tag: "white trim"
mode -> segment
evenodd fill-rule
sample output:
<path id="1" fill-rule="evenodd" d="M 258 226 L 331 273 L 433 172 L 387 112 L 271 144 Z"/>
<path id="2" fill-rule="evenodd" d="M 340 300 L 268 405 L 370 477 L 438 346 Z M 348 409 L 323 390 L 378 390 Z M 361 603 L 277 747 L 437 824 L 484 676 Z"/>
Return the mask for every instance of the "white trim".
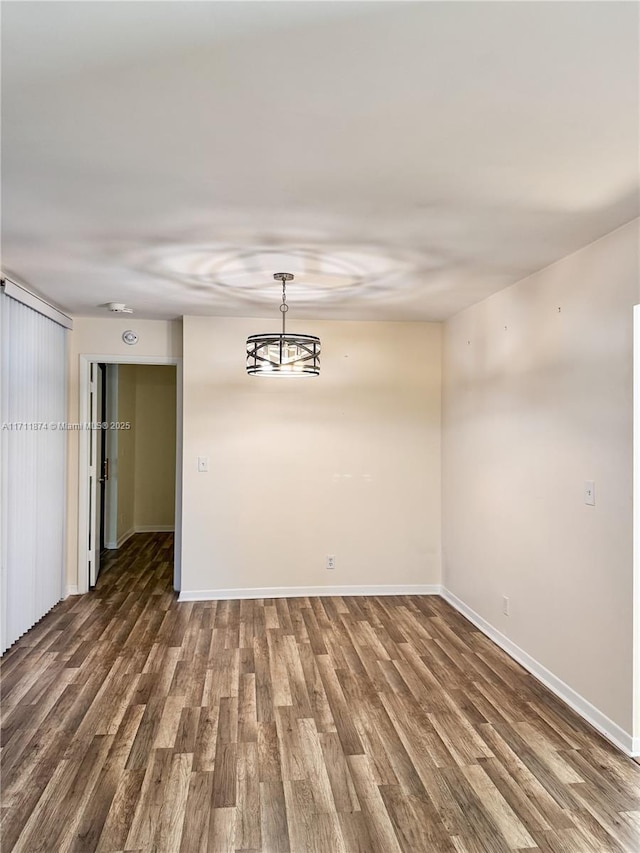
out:
<path id="1" fill-rule="evenodd" d="M 633 511 L 633 550 L 632 581 L 633 596 L 632 605 L 633 610 L 632 655 L 633 664 L 632 681 L 632 703 L 633 713 L 632 722 L 634 738 L 634 755 L 640 755 L 640 305 L 635 305 L 633 315 Z"/>
<path id="2" fill-rule="evenodd" d="M 79 354 L 79 423 L 91 421 L 89 410 L 89 367 L 90 363 L 176 365 L 176 506 L 175 525 L 176 539 L 174 545 L 174 589 L 179 591 L 181 574 L 182 485 L 182 392 L 183 374 L 181 357 L 146 356 L 102 354 Z M 79 430 L 78 501 L 78 587 L 80 594 L 87 592 L 89 588 L 89 581 L 87 569 L 87 547 L 89 526 L 88 505 L 89 430 Z M 120 537 L 118 547 L 126 540 Z M 133 529 L 126 534 L 126 538 L 134 532 Z"/>
<path id="3" fill-rule="evenodd" d="M 493 626 L 447 589 L 443 588 L 441 595 L 448 603 L 475 625 L 484 634 L 571 708 L 602 735 L 628 756 L 633 757 L 640 755 L 638 739 L 634 738 L 606 716 L 588 701 Z"/>
<path id="4" fill-rule="evenodd" d="M 175 488 L 175 507 L 174 564 L 173 587 L 178 593 L 181 589 L 182 543 L 182 513 L 183 491 L 183 456 L 184 452 L 183 443 L 183 362 L 181 357 L 177 362 L 176 367 L 176 461 Z"/>
<path id="5" fill-rule="evenodd" d="M 0 651 L 7 649 L 9 644 L 7 638 L 7 567 L 8 545 L 6 531 L 6 518 L 5 514 L 8 503 L 8 478 L 6 474 L 6 461 L 8 457 L 8 431 L 2 430 L 0 436 L 0 507 Z M 3 373 L 0 365 L 0 418 L 4 419 L 8 412 L 8 395 Z M 0 299 L 0 336 L 3 336 L 3 314 L 6 304 L 5 299 Z M 0 339 L 0 357 L 2 352 Z"/>
<path id="6" fill-rule="evenodd" d="M 240 599 L 285 598 L 300 597 L 341 596 L 384 596 L 407 595 L 439 595 L 441 591 L 440 584 L 430 585 L 383 585 L 361 586 L 314 586 L 223 589 L 181 591 L 178 602 L 192 601 Z"/>
<path id="7" fill-rule="evenodd" d="M 80 593 L 86 593 L 89 589 L 88 565 L 89 517 L 89 435 L 87 430 L 80 430 L 78 438 L 78 514 L 77 573 L 78 589 Z M 79 422 L 90 422 L 90 360 L 81 356 L 79 362 Z"/>
<path id="8" fill-rule="evenodd" d="M 98 481 L 101 476 L 98 444 L 102 442 L 103 436 L 96 431 L 89 433 L 90 457 L 92 463 L 88 467 L 89 479 L 89 504 L 91 511 L 89 523 L 91 532 L 91 547 L 88 551 L 89 581 L 90 588 L 95 586 L 100 569 L 100 526 L 102 498 L 101 491 Z M 90 399 L 89 410 L 89 420 L 93 423 L 104 420 L 104 413 L 101 408 L 101 384 L 102 376 L 98 365 L 92 362 L 89 366 L 89 395 Z"/>
<path id="9" fill-rule="evenodd" d="M 64 598 L 72 596 L 76 596 L 80 594 L 77 585 L 67 585 L 65 589 L 65 593 Z"/>
<path id="10" fill-rule="evenodd" d="M 63 601 L 68 594 L 78 594 L 66 592 L 69 588 L 77 590 L 77 586 L 67 587 L 66 580 L 68 536 L 68 477 L 69 445 L 67 440 L 65 448 L 64 483 L 64 504 L 63 502 L 64 531 L 62 547 L 60 587 Z M 65 382 L 65 391 L 64 410 L 66 419 L 69 408 L 69 376 L 67 367 L 67 374 Z M 70 335 L 65 335 L 65 360 L 67 365 L 69 364 L 70 340 Z"/>
<path id="11" fill-rule="evenodd" d="M 137 364 L 180 366 L 182 362 L 182 357 L 148 356 L 137 356 L 126 354 L 113 355 L 105 354 L 83 354 L 78 355 L 80 359 L 89 362 L 120 365 Z"/>
<path id="12" fill-rule="evenodd" d="M 120 536 L 117 541 L 115 548 L 118 549 L 133 535 L 135 534 L 136 530 L 132 527 Z"/>
<path id="13" fill-rule="evenodd" d="M 2 282 L 2 287 L 6 295 L 64 327 L 70 330 L 74 328 L 72 319 L 57 308 L 21 285 L 18 284 L 10 279 L 3 277 Z"/>
<path id="14" fill-rule="evenodd" d="M 171 524 L 172 525 L 145 525 L 132 527 L 127 531 L 116 541 L 111 540 L 105 543 L 103 547 L 107 550 L 118 550 L 132 535 L 140 533 L 169 532 L 175 532 L 175 525 Z"/>

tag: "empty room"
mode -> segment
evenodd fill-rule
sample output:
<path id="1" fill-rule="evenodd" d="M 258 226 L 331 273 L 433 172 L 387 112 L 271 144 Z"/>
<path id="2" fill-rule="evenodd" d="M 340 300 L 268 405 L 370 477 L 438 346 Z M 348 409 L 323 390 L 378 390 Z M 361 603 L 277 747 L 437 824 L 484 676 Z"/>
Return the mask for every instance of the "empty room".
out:
<path id="1" fill-rule="evenodd" d="M 0 848 L 19 853 L 629 853 L 640 852 L 640 7 L 637 2 L 429 2 L 330 0 L 2 2 L 0 385 Z"/>

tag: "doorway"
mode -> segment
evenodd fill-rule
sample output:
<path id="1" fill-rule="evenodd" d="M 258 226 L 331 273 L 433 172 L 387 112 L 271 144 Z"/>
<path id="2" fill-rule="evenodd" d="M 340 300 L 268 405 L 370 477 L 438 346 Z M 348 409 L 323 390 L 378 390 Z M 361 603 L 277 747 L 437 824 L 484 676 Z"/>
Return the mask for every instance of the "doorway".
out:
<path id="1" fill-rule="evenodd" d="M 89 586 L 94 587 L 100 570 L 101 556 L 105 549 L 107 517 L 107 493 L 109 484 L 110 444 L 109 428 L 104 429 L 104 424 L 111 425 L 113 417 L 111 396 L 108 386 L 108 367 L 103 363 L 91 364 L 90 379 L 90 406 L 92 423 L 102 425 L 92 432 L 90 444 L 90 470 L 89 507 L 90 517 L 95 519 L 89 530 L 89 548 L 91 552 Z"/>
<path id="2" fill-rule="evenodd" d="M 119 549 L 135 534 L 174 531 L 174 589 L 180 590 L 182 449 L 182 375 L 180 359 L 129 358 L 80 356 L 80 420 L 90 422 L 92 428 L 80 432 L 80 476 L 78 550 L 79 562 L 78 592 L 86 592 L 97 584 L 101 566 L 113 563 Z"/>

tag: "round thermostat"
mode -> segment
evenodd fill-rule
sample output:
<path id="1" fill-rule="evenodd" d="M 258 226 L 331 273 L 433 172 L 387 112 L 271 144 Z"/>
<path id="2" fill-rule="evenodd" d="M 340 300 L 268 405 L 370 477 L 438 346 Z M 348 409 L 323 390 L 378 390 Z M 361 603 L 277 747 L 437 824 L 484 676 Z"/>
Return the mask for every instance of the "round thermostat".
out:
<path id="1" fill-rule="evenodd" d="M 138 335 L 132 330 L 126 330 L 122 336 L 122 340 L 128 345 L 135 345 L 138 341 Z"/>

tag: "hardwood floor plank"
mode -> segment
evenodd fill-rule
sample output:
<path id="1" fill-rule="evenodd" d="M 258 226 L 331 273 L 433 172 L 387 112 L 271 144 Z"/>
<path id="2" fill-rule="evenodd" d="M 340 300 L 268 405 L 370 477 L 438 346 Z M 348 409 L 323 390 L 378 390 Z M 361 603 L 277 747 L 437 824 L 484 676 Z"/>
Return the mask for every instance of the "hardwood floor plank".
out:
<path id="1" fill-rule="evenodd" d="M 76 826 L 73 836 L 69 843 L 69 850 L 75 852 L 95 850 L 115 797 L 118 784 L 123 775 L 129 752 L 142 716 L 143 708 L 136 706 L 129 706 L 120 727 L 114 739 L 97 782 L 86 807 L 82 810 L 75 808 Z"/>
<path id="2" fill-rule="evenodd" d="M 261 834 L 260 805 L 260 789 L 258 759 L 258 747 L 256 742 L 243 742 L 238 745 L 237 770 L 237 797 L 235 835 L 235 851 L 254 850 L 260 850 L 262 845 Z"/>
<path id="3" fill-rule="evenodd" d="M 321 814 L 333 814 L 336 810 L 335 803 L 321 744 L 314 719 L 298 719 L 299 738 L 303 748 L 303 758 L 305 769 L 305 773 L 313 798 L 314 810 Z"/>
<path id="4" fill-rule="evenodd" d="M 128 836 L 142 790 L 145 774 L 144 769 L 129 770 L 125 768 L 119 782 L 96 847 L 96 853 L 109 853 L 114 850 L 123 850 Z"/>
<path id="5" fill-rule="evenodd" d="M 281 769 L 281 780 L 286 781 L 302 780 L 307 779 L 304 753 L 305 745 L 302 744 L 298 727 L 298 719 L 293 708 L 289 706 L 285 706 L 276 708 L 276 724 L 277 740 L 279 748 Z"/>
<path id="6" fill-rule="evenodd" d="M 180 847 L 189 789 L 193 758 L 192 754 L 174 753 L 158 822 L 152 845 L 153 853 L 175 853 Z"/>
<path id="7" fill-rule="evenodd" d="M 209 836 L 210 808 L 213 792 L 213 772 L 207 772 L 193 771 L 190 776 L 180 847 L 180 853 L 207 853 Z"/>
<path id="8" fill-rule="evenodd" d="M 263 850 L 272 853 L 298 853 L 290 848 L 290 844 L 283 783 L 279 781 L 260 781 L 261 833 Z"/>
<path id="9" fill-rule="evenodd" d="M 313 651 L 307 642 L 298 646 L 298 652 L 304 676 L 311 711 L 316 723 L 317 731 L 322 732 L 335 732 L 336 728 L 331 710 Z"/>
<path id="10" fill-rule="evenodd" d="M 219 711 L 219 705 L 201 707 L 200 711 L 195 744 L 194 765 L 194 771 L 214 771 Z"/>
<path id="11" fill-rule="evenodd" d="M 272 686 L 269 662 L 269 653 L 266 637 L 259 637 L 255 639 L 254 654 L 256 685 L 256 704 L 257 720 L 261 722 L 275 722 L 274 711 L 273 686 Z"/>
<path id="12" fill-rule="evenodd" d="M 237 737 L 239 742 L 257 742 L 257 706 L 255 673 L 247 673 L 240 676 L 240 685 L 238 701 L 238 733 Z"/>
<path id="13" fill-rule="evenodd" d="M 219 739 L 216 751 L 214 773 L 214 786 L 212 804 L 214 809 L 221 809 L 236 805 L 237 757 L 237 745 L 233 743 L 222 743 Z"/>
<path id="14" fill-rule="evenodd" d="M 364 754 L 364 750 L 350 712 L 336 673 L 331 664 L 327 655 L 321 655 L 316 658 L 317 664 L 333 720 L 344 750 L 347 755 Z"/>
<path id="15" fill-rule="evenodd" d="M 380 791 L 384 804 L 393 824 L 397 837 L 402 849 L 406 853 L 412 853 L 417 850 L 436 850 L 444 852 L 453 850 L 453 844 L 436 815 L 430 809 L 425 813 L 425 802 L 417 798 L 407 795 L 397 786 L 381 786 Z"/>
<path id="16" fill-rule="evenodd" d="M 367 820 L 372 850 L 376 853 L 399 853 L 402 849 L 399 843 L 392 821 L 386 808 L 369 759 L 366 754 L 348 756 L 348 762 L 361 809 Z"/>
<path id="17" fill-rule="evenodd" d="M 351 813 L 360 810 L 360 805 L 350 772 L 346 758 L 342 750 L 338 734 L 331 732 L 324 732 L 319 734 L 319 739 L 323 753 L 325 765 L 337 812 Z"/>
<path id="18" fill-rule="evenodd" d="M 515 850 L 536 847 L 537 845 L 500 791 L 493 783 L 482 767 L 475 765 L 464 768 L 463 772 L 465 777 L 473 788 L 477 796 L 483 804 L 486 811 L 491 817 L 511 848 Z"/>
<path id="19" fill-rule="evenodd" d="M 218 808 L 214 807 L 211 812 L 210 819 L 208 849 L 209 853 L 234 853 L 235 847 L 235 837 L 236 809 L 229 807 Z"/>
<path id="20" fill-rule="evenodd" d="M 153 753 L 153 758 L 147 769 L 129 833 L 125 845 L 125 849 L 132 850 L 151 846 L 164 800 L 165 790 L 169 780 L 172 760 L 172 751 L 168 749 L 156 749 Z"/>
<path id="21" fill-rule="evenodd" d="M 196 749 L 197 738 L 199 729 L 200 715 L 201 707 L 184 707 L 182 710 L 180 720 L 175 738 L 174 751 L 178 753 L 194 753 Z"/>

